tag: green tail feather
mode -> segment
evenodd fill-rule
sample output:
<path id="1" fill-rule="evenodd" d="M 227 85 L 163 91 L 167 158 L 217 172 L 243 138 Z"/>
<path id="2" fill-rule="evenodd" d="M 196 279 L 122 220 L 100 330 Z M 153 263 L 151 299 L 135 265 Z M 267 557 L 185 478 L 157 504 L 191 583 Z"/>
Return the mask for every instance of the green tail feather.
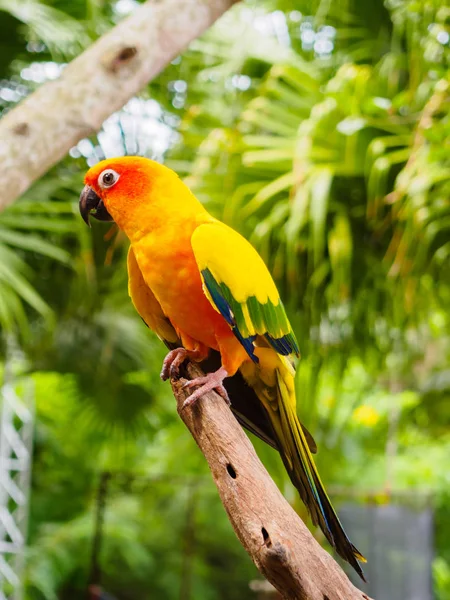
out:
<path id="1" fill-rule="evenodd" d="M 302 499 L 308 510 L 315 525 L 319 525 L 330 544 L 336 549 L 337 553 L 351 565 L 361 578 L 365 581 L 364 573 L 358 561 L 366 562 L 367 561 L 349 540 L 339 520 L 321 481 L 295 410 L 295 399 L 291 398 L 281 374 L 277 370 L 278 404 L 278 411 L 273 410 L 273 403 L 267 411 L 273 426 L 276 440 L 279 451 L 292 482 L 299 492 Z"/>

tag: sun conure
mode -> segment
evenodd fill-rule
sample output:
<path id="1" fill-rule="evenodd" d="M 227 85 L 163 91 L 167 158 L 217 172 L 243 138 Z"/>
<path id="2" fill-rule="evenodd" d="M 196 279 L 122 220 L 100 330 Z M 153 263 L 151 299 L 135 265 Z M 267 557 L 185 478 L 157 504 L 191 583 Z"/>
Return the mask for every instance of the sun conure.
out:
<path id="1" fill-rule="evenodd" d="M 143 157 L 122 157 L 102 161 L 88 171 L 80 200 L 80 213 L 88 224 L 90 214 L 100 221 L 114 221 L 131 242 L 128 257 L 129 292 L 135 308 L 146 323 L 170 348 L 161 373 L 163 379 L 177 376 L 181 365 L 186 358 L 200 362 L 207 372 L 206 376 L 189 381 L 186 386 L 197 388 L 187 400 L 189 404 L 214 388 L 225 398 L 231 397 L 231 407 L 241 423 L 279 451 L 292 481 L 309 511 L 315 525 L 319 525 L 332 546 L 364 578 L 358 561 L 366 561 L 347 538 L 322 484 L 311 453 L 316 451 L 314 440 L 297 418 L 293 367 L 289 357 L 300 353 L 298 345 L 272 277 L 258 253 L 240 234 L 211 216 L 173 170 Z"/>

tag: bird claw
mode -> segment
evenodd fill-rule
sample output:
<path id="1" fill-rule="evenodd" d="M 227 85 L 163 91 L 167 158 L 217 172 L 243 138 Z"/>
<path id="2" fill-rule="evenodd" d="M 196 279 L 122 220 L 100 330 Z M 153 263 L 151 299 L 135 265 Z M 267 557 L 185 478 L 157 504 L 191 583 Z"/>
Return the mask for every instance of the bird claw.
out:
<path id="1" fill-rule="evenodd" d="M 188 353 L 186 349 L 180 347 L 172 350 L 168 353 L 163 362 L 163 365 L 160 376 L 163 381 L 165 381 L 170 378 L 175 379 L 179 377 L 179 371 L 182 364 L 187 357 Z"/>
<path id="2" fill-rule="evenodd" d="M 182 406 L 182 410 L 189 406 L 193 405 L 197 400 L 205 394 L 213 390 L 217 392 L 226 402 L 229 407 L 231 403 L 228 394 L 223 384 L 223 381 L 228 375 L 227 371 L 222 367 L 217 371 L 202 377 L 198 377 L 183 384 L 183 388 L 188 389 L 199 386 L 185 401 Z"/>

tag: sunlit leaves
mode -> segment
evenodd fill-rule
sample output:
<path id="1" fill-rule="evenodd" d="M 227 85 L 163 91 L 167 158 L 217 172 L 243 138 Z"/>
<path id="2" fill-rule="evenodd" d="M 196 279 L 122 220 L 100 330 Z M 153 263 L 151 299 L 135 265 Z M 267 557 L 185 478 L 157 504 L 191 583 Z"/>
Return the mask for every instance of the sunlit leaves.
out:
<path id="1" fill-rule="evenodd" d="M 7 12 L 29 28 L 29 38 L 45 43 L 55 56 L 72 56 L 81 50 L 89 41 L 84 28 L 80 22 L 66 13 L 37 0 L 22 0 L 18 2 L 11 0 L 0 0 L 0 11 Z"/>
<path id="2" fill-rule="evenodd" d="M 46 319 L 51 318 L 52 312 L 49 303 L 44 301 L 31 282 L 35 275 L 31 266 L 27 264 L 29 257 L 45 257 L 71 268 L 71 257 L 69 252 L 61 246 L 62 239 L 75 230 L 72 205 L 67 203 L 56 203 L 44 202 L 45 196 L 41 196 L 41 202 L 20 201 L 0 215 L 0 298 L 0 326 L 11 333 L 19 326 L 22 335 L 26 335 L 28 329 L 24 304 L 29 306 Z M 45 190 L 45 185 L 41 190 L 45 194 L 49 189 Z"/>

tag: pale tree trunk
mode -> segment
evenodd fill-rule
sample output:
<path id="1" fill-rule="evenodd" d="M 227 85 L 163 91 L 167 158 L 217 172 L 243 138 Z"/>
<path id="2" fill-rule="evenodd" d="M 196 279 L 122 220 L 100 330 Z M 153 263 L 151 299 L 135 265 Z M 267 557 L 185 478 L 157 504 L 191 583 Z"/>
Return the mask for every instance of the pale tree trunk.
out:
<path id="1" fill-rule="evenodd" d="M 121 107 L 150 81 L 172 60 L 238 0 L 149 0 L 138 8 L 126 19 L 101 38 L 67 66 L 58 80 L 46 83 L 0 120 L 0 178 L 3 182 L 0 197 L 0 211 L 10 204 L 51 167 L 64 157 L 70 148 L 83 138 L 99 130 L 104 120 Z"/>

